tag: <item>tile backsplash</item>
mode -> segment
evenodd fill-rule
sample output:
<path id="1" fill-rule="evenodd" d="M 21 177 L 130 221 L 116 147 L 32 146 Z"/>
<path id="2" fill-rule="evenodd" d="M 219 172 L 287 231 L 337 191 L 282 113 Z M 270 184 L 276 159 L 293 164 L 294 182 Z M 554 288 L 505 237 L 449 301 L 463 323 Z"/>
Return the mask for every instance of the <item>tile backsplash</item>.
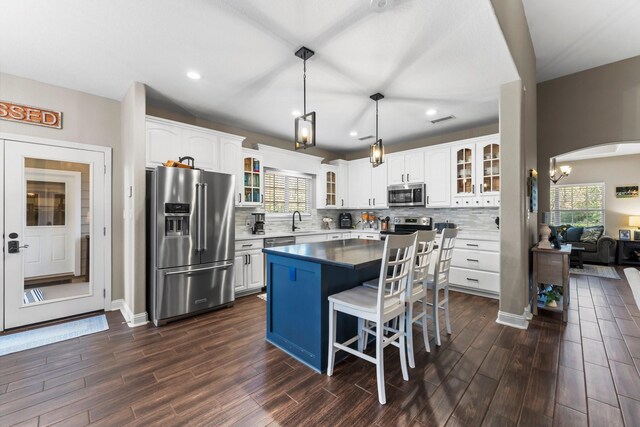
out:
<path id="1" fill-rule="evenodd" d="M 461 229 L 479 231 L 496 231 L 497 227 L 494 221 L 499 214 L 499 208 L 444 208 L 434 209 L 413 207 L 415 208 L 398 208 L 370 210 L 379 216 L 388 216 L 392 218 L 396 216 L 425 216 L 432 217 L 434 222 L 443 222 L 448 221 L 457 224 Z M 344 210 L 326 209 L 313 209 L 310 215 L 303 215 L 301 222 L 296 215 L 296 226 L 303 230 L 317 230 L 323 227 L 322 217 L 330 217 L 334 221 L 331 225 L 332 229 L 337 228 L 338 216 Z M 236 208 L 236 234 L 242 234 L 251 233 L 248 225 L 250 221 L 252 212 L 263 212 L 258 208 Z M 267 232 L 286 232 L 291 231 L 292 221 L 292 214 L 282 217 L 268 217 L 265 226 Z M 359 221 L 362 210 L 345 210 L 353 214 L 354 224 Z M 361 229 L 363 224 L 359 224 L 356 228 Z"/>

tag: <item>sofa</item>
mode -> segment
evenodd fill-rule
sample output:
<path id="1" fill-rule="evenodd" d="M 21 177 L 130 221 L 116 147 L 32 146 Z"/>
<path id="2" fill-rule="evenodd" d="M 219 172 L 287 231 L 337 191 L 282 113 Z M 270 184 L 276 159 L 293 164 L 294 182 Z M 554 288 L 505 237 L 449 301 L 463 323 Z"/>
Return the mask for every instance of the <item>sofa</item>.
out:
<path id="1" fill-rule="evenodd" d="M 583 262 L 593 263 L 610 264 L 615 259 L 616 243 L 615 239 L 605 234 L 603 226 L 585 227 L 573 226 L 570 224 L 566 224 L 553 227 L 563 244 L 571 244 L 572 246 L 584 248 L 583 257 Z"/>

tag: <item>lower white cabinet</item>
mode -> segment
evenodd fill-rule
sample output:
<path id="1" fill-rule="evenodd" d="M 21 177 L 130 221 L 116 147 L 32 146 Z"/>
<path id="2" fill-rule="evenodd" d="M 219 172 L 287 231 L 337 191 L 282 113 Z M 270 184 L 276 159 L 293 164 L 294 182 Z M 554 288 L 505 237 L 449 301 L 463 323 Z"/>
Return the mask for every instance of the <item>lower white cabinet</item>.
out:
<path id="1" fill-rule="evenodd" d="M 234 260 L 234 290 L 236 295 L 249 294 L 247 293 L 259 292 L 264 285 L 264 257 L 262 252 L 263 240 L 252 240 L 236 242 L 236 254 Z"/>
<path id="2" fill-rule="evenodd" d="M 327 239 L 325 234 L 318 234 L 314 235 L 306 235 L 296 236 L 296 244 L 313 243 L 326 241 Z"/>
<path id="3" fill-rule="evenodd" d="M 351 232 L 351 238 L 359 239 L 372 240 L 380 240 L 380 234 L 371 232 L 359 231 L 361 232 Z"/>
<path id="4" fill-rule="evenodd" d="M 344 233 L 339 233 L 333 233 L 327 234 L 326 239 L 327 240 L 337 240 L 346 239 L 343 236 Z M 349 236 L 348 238 L 350 238 Z"/>
<path id="5" fill-rule="evenodd" d="M 493 240 L 466 238 L 461 238 L 456 240 L 455 248 L 452 257 L 449 280 L 450 284 L 462 290 L 467 289 L 473 292 L 478 292 L 497 296 L 500 291 L 500 262 L 499 241 Z"/>

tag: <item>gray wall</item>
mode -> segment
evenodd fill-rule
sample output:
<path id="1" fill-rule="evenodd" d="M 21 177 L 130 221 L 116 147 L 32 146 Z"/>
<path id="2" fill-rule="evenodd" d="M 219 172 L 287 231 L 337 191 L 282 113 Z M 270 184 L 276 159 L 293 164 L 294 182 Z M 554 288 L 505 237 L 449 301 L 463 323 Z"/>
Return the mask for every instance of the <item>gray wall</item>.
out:
<path id="1" fill-rule="evenodd" d="M 593 183 L 605 183 L 605 233 L 617 239 L 619 229 L 630 229 L 628 222 L 629 215 L 640 215 L 640 198 L 628 199 L 619 199 L 615 197 L 615 187 L 628 184 L 640 185 L 640 154 L 576 161 L 565 161 L 560 164 L 569 164 L 572 168 L 571 174 L 559 181 L 558 185 Z"/>
<path id="2" fill-rule="evenodd" d="M 539 192 L 540 210 L 545 211 L 549 209 L 549 178 L 547 173 L 551 157 L 583 148 L 610 143 L 640 140 L 640 56 L 638 56 L 538 84 L 538 119 L 537 128 L 539 137 L 538 146 Z M 624 175 L 619 178 L 624 181 Z"/>
<path id="3" fill-rule="evenodd" d="M 528 214 L 526 207 L 526 181 L 528 170 L 536 167 L 536 59 L 523 5 L 520 0 L 491 0 L 506 41 L 522 81 L 502 85 L 500 97 L 500 117 L 501 151 L 502 158 L 509 161 L 501 161 L 501 228 L 510 232 L 501 234 L 501 279 L 500 312 L 507 315 L 522 316 L 529 299 L 529 249 L 536 240 L 537 216 Z"/>
<path id="4" fill-rule="evenodd" d="M 119 299 L 124 297 L 123 278 L 123 258 L 122 183 L 123 171 L 121 165 L 114 160 L 120 156 L 121 147 L 120 120 L 120 102 L 16 76 L 0 73 L 0 97 L 4 100 L 22 104 L 31 105 L 63 112 L 63 129 L 54 129 L 0 120 L 0 132 L 5 133 L 110 147 L 113 149 L 114 164 L 112 178 L 113 198 L 112 211 L 112 299 Z"/>

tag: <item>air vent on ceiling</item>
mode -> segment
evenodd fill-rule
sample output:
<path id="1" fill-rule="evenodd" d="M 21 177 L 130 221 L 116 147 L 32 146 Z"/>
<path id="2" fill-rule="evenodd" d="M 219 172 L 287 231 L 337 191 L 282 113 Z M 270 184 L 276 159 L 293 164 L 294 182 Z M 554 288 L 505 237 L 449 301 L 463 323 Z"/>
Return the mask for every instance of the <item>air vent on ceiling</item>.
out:
<path id="1" fill-rule="evenodd" d="M 429 121 L 433 124 L 436 124 L 453 119 L 455 119 L 455 116 L 451 115 L 445 117 L 443 117 L 433 120 Z"/>
<path id="2" fill-rule="evenodd" d="M 367 135 L 369 136 L 365 136 L 357 139 L 360 141 L 364 141 L 366 140 L 376 138 L 372 135 Z"/>

